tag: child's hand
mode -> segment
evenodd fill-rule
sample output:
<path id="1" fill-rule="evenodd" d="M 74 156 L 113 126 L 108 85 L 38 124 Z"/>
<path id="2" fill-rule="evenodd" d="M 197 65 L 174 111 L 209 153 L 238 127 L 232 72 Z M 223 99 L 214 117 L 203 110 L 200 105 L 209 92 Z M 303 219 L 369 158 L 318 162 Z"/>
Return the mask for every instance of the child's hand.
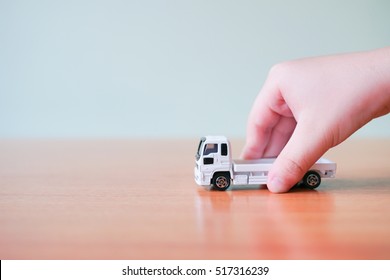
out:
<path id="1" fill-rule="evenodd" d="M 267 79 L 254 104 L 248 120 L 247 139 L 242 155 L 245 159 L 254 159 L 264 157 L 277 157 L 268 177 L 268 189 L 273 192 L 286 192 L 295 184 L 300 181 L 309 168 L 330 148 L 339 144 L 364 125 L 374 118 L 387 114 L 390 110 L 390 47 L 376 51 L 306 59 L 281 63 L 272 68 Z"/>

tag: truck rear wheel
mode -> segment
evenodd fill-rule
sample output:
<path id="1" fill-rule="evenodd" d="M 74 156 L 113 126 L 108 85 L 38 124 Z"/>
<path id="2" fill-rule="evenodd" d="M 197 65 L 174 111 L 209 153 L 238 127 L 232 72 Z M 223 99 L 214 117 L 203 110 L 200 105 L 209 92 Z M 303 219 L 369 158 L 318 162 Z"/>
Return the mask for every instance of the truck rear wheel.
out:
<path id="1" fill-rule="evenodd" d="M 215 174 L 214 174 L 212 182 L 212 188 L 216 190 L 223 191 L 229 188 L 231 179 L 230 178 L 230 174 L 228 173 L 217 173 Z"/>
<path id="2" fill-rule="evenodd" d="M 303 185 L 308 188 L 313 189 L 317 188 L 321 183 L 321 177 L 319 173 L 315 171 L 311 170 L 307 172 L 303 178 Z"/>

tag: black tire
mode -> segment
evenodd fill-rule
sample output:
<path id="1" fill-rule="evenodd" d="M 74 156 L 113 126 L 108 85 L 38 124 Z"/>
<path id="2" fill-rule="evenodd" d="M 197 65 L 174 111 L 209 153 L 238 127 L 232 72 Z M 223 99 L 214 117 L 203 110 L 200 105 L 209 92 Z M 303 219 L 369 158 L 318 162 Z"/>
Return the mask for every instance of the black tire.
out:
<path id="1" fill-rule="evenodd" d="M 314 189 L 318 187 L 321 183 L 321 177 L 319 173 L 315 171 L 311 170 L 307 172 L 303 178 L 302 182 L 305 187 L 310 189 Z"/>
<path id="2" fill-rule="evenodd" d="M 218 173 L 214 174 L 212 181 L 212 189 L 222 191 L 224 191 L 229 188 L 231 182 L 230 175 L 231 174 L 227 173 L 223 172 L 224 173 Z"/>

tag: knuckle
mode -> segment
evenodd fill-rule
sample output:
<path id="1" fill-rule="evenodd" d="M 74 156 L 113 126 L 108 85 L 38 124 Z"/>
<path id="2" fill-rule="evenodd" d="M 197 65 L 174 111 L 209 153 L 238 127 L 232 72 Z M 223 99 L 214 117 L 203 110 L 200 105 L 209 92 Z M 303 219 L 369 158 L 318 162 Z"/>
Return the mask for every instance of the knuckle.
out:
<path id="1" fill-rule="evenodd" d="M 288 74 L 292 65 L 292 62 L 288 61 L 286 61 L 274 65 L 272 66 L 269 72 L 269 76 L 277 78 L 280 78 Z"/>

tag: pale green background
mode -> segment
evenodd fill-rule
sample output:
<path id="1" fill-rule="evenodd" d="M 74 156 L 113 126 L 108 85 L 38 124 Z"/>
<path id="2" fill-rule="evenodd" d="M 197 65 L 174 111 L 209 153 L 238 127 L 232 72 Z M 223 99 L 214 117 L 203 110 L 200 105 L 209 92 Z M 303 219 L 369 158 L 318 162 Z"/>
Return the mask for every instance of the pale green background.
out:
<path id="1" fill-rule="evenodd" d="M 0 1 L 0 138 L 29 137 L 199 137 L 206 134 L 222 134 L 232 137 L 244 137 L 247 115 L 270 67 L 277 62 L 301 57 L 372 49 L 390 45 L 390 0 L 344 1 L 340 0 L 312 1 L 86 1 Z M 386 116 L 363 128 L 357 135 L 371 137 L 390 137 L 390 117 Z"/>

